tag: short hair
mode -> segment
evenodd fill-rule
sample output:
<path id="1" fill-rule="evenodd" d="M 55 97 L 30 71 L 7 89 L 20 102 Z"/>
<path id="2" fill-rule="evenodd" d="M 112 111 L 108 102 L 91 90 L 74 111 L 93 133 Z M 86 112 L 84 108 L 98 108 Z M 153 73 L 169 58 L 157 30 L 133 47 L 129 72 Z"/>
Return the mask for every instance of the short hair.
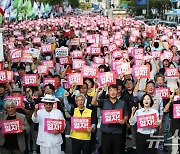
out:
<path id="1" fill-rule="evenodd" d="M 155 77 L 155 80 L 156 82 L 158 77 L 164 78 L 162 79 L 165 80 L 164 75 L 161 73 L 157 73 Z"/>
<path id="2" fill-rule="evenodd" d="M 155 87 L 155 83 L 151 80 L 147 82 L 146 81 L 146 86 L 149 84 L 153 84 Z"/>
<path id="3" fill-rule="evenodd" d="M 54 76 L 55 79 L 56 77 L 59 78 L 61 81 L 61 79 L 60 75 L 56 74 Z"/>
<path id="4" fill-rule="evenodd" d="M 75 96 L 75 101 L 76 101 L 78 97 L 82 97 L 85 102 L 85 96 L 83 94 L 79 94 Z"/>
<path id="5" fill-rule="evenodd" d="M 16 107 L 17 106 L 14 100 L 13 99 L 9 99 L 5 101 L 4 105 L 4 109 L 5 109 L 11 105 L 12 104 Z"/>
<path id="6" fill-rule="evenodd" d="M 88 89 L 88 84 L 85 82 L 83 82 L 83 85 L 79 85 L 78 84 L 77 88 L 79 91 L 84 84 L 85 86 L 86 85 Z"/>
<path id="7" fill-rule="evenodd" d="M 145 96 L 149 96 L 151 101 L 150 107 L 152 107 L 154 103 L 153 99 L 152 99 L 151 95 L 150 95 L 146 93 L 146 94 L 143 95 L 140 101 L 141 108 L 142 107 L 144 107 L 143 101 Z"/>
<path id="8" fill-rule="evenodd" d="M 46 88 L 48 85 L 50 89 L 54 91 L 55 91 L 55 87 L 50 83 L 48 84 L 46 84 L 44 88 Z"/>
<path id="9" fill-rule="evenodd" d="M 24 70 L 25 70 L 25 66 L 24 68 L 23 64 L 20 64 L 17 68 L 17 70 L 21 70 L 19 69 Z"/>
<path id="10" fill-rule="evenodd" d="M 6 86 L 4 83 L 3 83 L 0 83 L 0 88 L 4 88 L 5 90 Z"/>
<path id="11" fill-rule="evenodd" d="M 106 70 L 106 66 L 104 65 L 99 65 L 98 69 L 102 69 Z"/>
<path id="12" fill-rule="evenodd" d="M 129 78 L 125 80 L 124 83 L 125 84 L 127 83 L 125 82 L 131 81 L 133 83 L 135 82 L 131 79 Z"/>
<path id="13" fill-rule="evenodd" d="M 117 84 L 112 84 L 108 86 L 108 92 L 110 88 L 117 89 L 118 91 L 118 88 Z"/>
<path id="14" fill-rule="evenodd" d="M 118 79 L 116 79 L 116 84 L 117 86 L 121 86 L 123 90 L 125 87 L 125 86 L 122 80 Z"/>
<path id="15" fill-rule="evenodd" d="M 84 81 L 88 80 L 92 83 L 92 87 L 94 87 L 94 80 L 91 78 L 85 78 Z"/>
<path id="16" fill-rule="evenodd" d="M 154 42 L 154 47 L 157 48 L 159 47 L 159 42 Z"/>

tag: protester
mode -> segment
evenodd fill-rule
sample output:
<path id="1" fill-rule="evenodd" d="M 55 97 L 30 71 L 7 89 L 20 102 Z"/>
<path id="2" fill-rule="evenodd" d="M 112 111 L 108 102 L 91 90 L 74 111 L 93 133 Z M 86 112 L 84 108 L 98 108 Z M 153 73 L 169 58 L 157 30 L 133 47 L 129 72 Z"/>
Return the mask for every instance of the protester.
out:
<path id="1" fill-rule="evenodd" d="M 30 130 L 30 128 L 25 116 L 24 115 L 17 112 L 16 111 L 16 103 L 11 99 L 9 100 L 7 100 L 4 104 L 4 111 L 2 112 L 0 112 L 0 119 L 8 122 L 10 120 L 15 120 L 20 119 L 22 125 L 19 124 L 19 126 L 15 126 L 13 127 L 17 127 L 17 131 L 17 132 L 12 133 L 14 132 L 9 133 L 7 132 L 3 134 L 0 131 L 0 153 L 4 154 L 8 153 L 12 153 L 23 154 L 26 149 L 25 136 L 25 134 L 29 132 Z M 9 131 L 16 130 L 12 127 L 14 126 L 8 126 L 11 128 L 7 130 Z M 1 131 L 3 126 L 1 122 L 1 127 L 0 125 Z"/>
<path id="2" fill-rule="evenodd" d="M 44 109 L 38 110 L 38 104 L 35 105 L 35 109 L 33 114 L 32 117 L 33 122 L 38 123 L 39 123 L 39 127 L 37 140 L 37 144 L 40 145 L 40 150 L 41 154 L 60 154 L 61 152 L 61 145 L 63 142 L 61 135 L 61 134 L 62 133 L 57 130 L 53 130 L 53 132 L 52 133 L 46 132 L 44 131 L 45 127 L 45 118 L 58 119 L 64 120 L 64 117 L 61 111 L 57 109 L 53 108 L 54 103 L 56 102 L 55 97 L 49 94 L 46 94 L 41 101 L 44 103 Z"/>

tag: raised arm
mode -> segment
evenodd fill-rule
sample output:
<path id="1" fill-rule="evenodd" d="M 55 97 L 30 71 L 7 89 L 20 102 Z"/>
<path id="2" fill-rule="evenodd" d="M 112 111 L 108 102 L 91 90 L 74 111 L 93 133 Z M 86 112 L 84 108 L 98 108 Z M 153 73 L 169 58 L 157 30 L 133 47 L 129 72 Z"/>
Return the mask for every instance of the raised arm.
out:
<path id="1" fill-rule="evenodd" d="M 98 106 L 98 100 L 97 102 L 98 94 L 102 88 L 100 87 L 99 86 L 96 90 L 95 94 L 92 99 L 91 104 L 95 106 Z"/>

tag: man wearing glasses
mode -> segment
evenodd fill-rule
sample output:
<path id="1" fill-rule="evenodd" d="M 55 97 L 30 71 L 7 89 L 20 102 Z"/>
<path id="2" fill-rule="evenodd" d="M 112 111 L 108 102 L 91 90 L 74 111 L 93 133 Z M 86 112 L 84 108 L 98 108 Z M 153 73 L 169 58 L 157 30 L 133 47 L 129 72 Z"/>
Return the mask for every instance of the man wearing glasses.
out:
<path id="1" fill-rule="evenodd" d="M 44 108 L 40 110 L 38 110 L 38 104 L 35 105 L 35 109 L 33 114 L 32 117 L 32 121 L 36 123 L 39 123 L 38 135 L 37 140 L 37 144 L 40 145 L 40 150 L 41 154 L 61 154 L 61 145 L 63 142 L 61 134 L 59 131 L 55 130 L 54 131 L 50 133 L 45 131 L 45 118 L 55 119 L 60 120 L 64 120 L 64 117 L 61 111 L 57 109 L 53 108 L 53 106 L 56 101 L 55 97 L 49 94 L 46 94 L 41 101 L 44 103 Z"/>

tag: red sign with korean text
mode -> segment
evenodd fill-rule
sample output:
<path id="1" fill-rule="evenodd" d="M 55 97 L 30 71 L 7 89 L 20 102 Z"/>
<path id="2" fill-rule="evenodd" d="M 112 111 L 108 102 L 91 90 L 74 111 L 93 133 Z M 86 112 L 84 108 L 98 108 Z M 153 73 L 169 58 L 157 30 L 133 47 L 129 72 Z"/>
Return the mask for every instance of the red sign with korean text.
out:
<path id="1" fill-rule="evenodd" d="M 122 109 L 118 109 L 116 110 L 102 110 L 102 123 L 105 124 L 110 124 L 119 123 L 123 118 L 123 110 Z"/>
<path id="2" fill-rule="evenodd" d="M 179 77 L 179 75 L 178 68 L 165 68 L 165 76 L 168 78 L 175 78 Z"/>
<path id="3" fill-rule="evenodd" d="M 110 72 L 98 73 L 98 79 L 100 86 L 103 86 L 105 84 L 116 84 L 116 75 L 114 71 Z"/>
<path id="4" fill-rule="evenodd" d="M 170 94 L 170 88 L 169 87 L 167 88 L 155 88 L 154 92 L 157 96 L 158 95 L 164 99 L 165 99 L 169 98 Z"/>
<path id="5" fill-rule="evenodd" d="M 110 45 L 109 46 L 109 50 L 110 52 L 117 51 L 117 45 L 116 44 L 112 44 Z"/>
<path id="6" fill-rule="evenodd" d="M 94 55 L 100 55 L 101 53 L 101 48 L 99 47 L 91 47 L 91 54 Z"/>
<path id="7" fill-rule="evenodd" d="M 9 56 L 11 56 L 11 60 L 16 60 L 21 58 L 22 56 L 23 51 L 20 49 L 15 49 L 11 51 L 11 55 Z"/>
<path id="8" fill-rule="evenodd" d="M 143 65 L 139 66 L 135 65 L 133 67 L 133 74 L 134 78 L 140 77 L 143 78 L 150 78 L 150 66 L 148 65 Z"/>
<path id="9" fill-rule="evenodd" d="M 123 63 L 119 65 L 116 65 L 116 73 L 117 75 L 126 74 L 131 74 L 130 63 Z"/>
<path id="10" fill-rule="evenodd" d="M 60 133 L 64 132 L 65 128 L 65 120 L 57 119 L 45 118 L 44 121 L 44 131 L 47 132 L 51 133 L 52 132 L 53 133 L 55 131 L 62 132 Z"/>
<path id="11" fill-rule="evenodd" d="M 83 77 L 92 78 L 93 78 L 97 77 L 98 69 L 91 66 L 88 66 L 84 65 L 82 69 L 82 71 Z"/>
<path id="12" fill-rule="evenodd" d="M 70 73 L 72 74 L 68 74 L 68 85 L 70 86 L 74 83 L 77 85 L 83 85 L 83 77 L 82 73 Z"/>
<path id="13" fill-rule="evenodd" d="M 42 65 L 46 65 L 47 66 L 51 69 L 52 68 L 54 68 L 54 61 L 52 60 L 43 60 L 42 63 Z"/>
<path id="14" fill-rule="evenodd" d="M 155 58 L 156 58 L 156 59 L 161 57 L 161 51 L 156 50 L 158 51 L 154 50 L 156 51 L 151 51 L 151 55 Z"/>
<path id="15" fill-rule="evenodd" d="M 0 71 L 0 83 L 6 83 L 7 78 L 7 74 L 6 71 Z"/>
<path id="16" fill-rule="evenodd" d="M 13 120 L 2 120 L 1 123 L 2 130 L 2 134 L 7 134 L 16 133 L 20 133 L 23 131 L 19 128 L 22 127 L 22 120 L 20 119 L 15 119 Z"/>
<path id="17" fill-rule="evenodd" d="M 17 107 L 18 108 L 22 108 L 23 106 L 24 101 L 24 97 L 22 96 L 6 96 L 6 100 L 11 99 L 16 103 Z"/>
<path id="18" fill-rule="evenodd" d="M 71 63 L 70 58 L 69 56 L 65 57 L 59 57 L 59 64 L 62 65 L 70 64 Z"/>
<path id="19" fill-rule="evenodd" d="M 38 86 L 38 74 L 24 74 L 23 77 L 24 86 Z"/>
<path id="20" fill-rule="evenodd" d="M 43 86 L 44 86 L 50 83 L 51 84 L 55 87 L 56 90 L 57 88 L 57 82 L 55 78 L 44 78 L 43 81 Z"/>
<path id="21" fill-rule="evenodd" d="M 157 116 L 154 112 L 154 114 L 149 114 L 145 115 L 137 116 L 137 128 L 155 128 L 155 123 L 157 120 Z"/>
<path id="22" fill-rule="evenodd" d="M 83 51 L 75 50 L 72 52 L 72 57 L 75 58 L 83 58 Z"/>
<path id="23" fill-rule="evenodd" d="M 83 131 L 87 131 L 91 126 L 91 118 L 89 117 L 71 117 L 71 130 Z"/>
<path id="24" fill-rule="evenodd" d="M 52 51 L 52 45 L 50 44 L 41 44 L 41 49 L 43 53 L 51 53 Z"/>
<path id="25" fill-rule="evenodd" d="M 98 57 L 94 57 L 93 61 L 98 64 L 100 64 L 104 65 L 105 61 L 104 58 Z"/>
<path id="26" fill-rule="evenodd" d="M 73 59 L 72 62 L 73 69 L 81 69 L 85 64 L 85 60 L 79 59 Z"/>
<path id="27" fill-rule="evenodd" d="M 41 38 L 36 37 L 34 38 L 33 39 L 33 43 L 40 44 L 41 42 Z"/>
<path id="28" fill-rule="evenodd" d="M 38 74 L 41 74 L 48 75 L 49 67 L 45 65 L 39 65 L 38 67 L 37 65 L 37 70 Z"/>
<path id="29" fill-rule="evenodd" d="M 13 75 L 14 77 L 13 71 L 8 71 L 6 72 L 7 74 L 7 80 L 8 82 L 12 82 L 13 80 Z"/>
<path id="30" fill-rule="evenodd" d="M 180 118 L 180 104 L 173 104 L 173 118 L 178 119 Z"/>

